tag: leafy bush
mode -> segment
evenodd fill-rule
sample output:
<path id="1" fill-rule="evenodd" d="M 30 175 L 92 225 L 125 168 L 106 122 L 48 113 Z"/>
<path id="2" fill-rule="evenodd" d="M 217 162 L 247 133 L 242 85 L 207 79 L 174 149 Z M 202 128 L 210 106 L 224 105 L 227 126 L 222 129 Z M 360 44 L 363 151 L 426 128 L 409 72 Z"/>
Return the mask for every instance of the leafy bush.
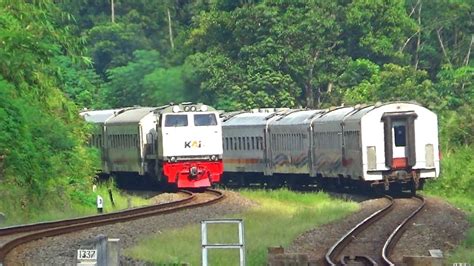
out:
<path id="1" fill-rule="evenodd" d="M 460 195 L 472 195 L 472 191 L 474 191 L 474 148 L 467 146 L 459 146 L 457 149 L 445 152 L 442 156 L 441 165 L 441 175 L 438 181 L 429 184 L 427 188 L 431 192 L 441 195 L 449 196 Z"/>

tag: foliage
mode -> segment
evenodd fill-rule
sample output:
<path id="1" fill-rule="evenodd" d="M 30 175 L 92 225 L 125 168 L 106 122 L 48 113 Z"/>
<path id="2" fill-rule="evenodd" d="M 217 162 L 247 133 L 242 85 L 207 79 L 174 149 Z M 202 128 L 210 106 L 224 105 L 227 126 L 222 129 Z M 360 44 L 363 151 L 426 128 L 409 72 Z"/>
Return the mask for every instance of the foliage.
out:
<path id="1" fill-rule="evenodd" d="M 428 78 L 427 72 L 415 70 L 410 66 L 403 67 L 395 64 L 385 64 L 380 71 L 375 66 L 368 64 L 373 68 L 360 68 L 355 70 L 358 71 L 370 70 L 372 75 L 368 80 L 367 77 L 361 78 L 357 76 L 357 71 L 355 75 L 350 67 L 348 75 L 361 79 L 360 83 L 345 91 L 344 96 L 344 102 L 352 104 L 357 103 L 373 102 L 378 101 L 398 101 L 402 100 L 407 101 L 414 100 L 426 105 L 428 107 L 434 103 L 433 101 L 436 97 L 436 93 L 433 88 L 432 82 Z"/>
<path id="2" fill-rule="evenodd" d="M 319 2 L 304 4 L 296 2 L 269 2 L 263 4 L 244 6 L 228 12 L 216 10 L 200 14 L 197 28 L 191 30 L 189 44 L 201 51 L 189 57 L 195 66 L 205 66 L 195 71 L 201 82 L 201 90 L 208 101 L 224 108 L 248 108 L 260 106 L 295 106 L 306 102 L 309 106 L 313 105 L 313 91 L 316 87 L 318 105 L 323 92 L 339 70 L 338 64 L 342 59 L 337 57 L 339 50 L 338 38 L 341 31 L 336 22 L 338 7 L 328 2 Z"/>
<path id="3" fill-rule="evenodd" d="M 137 50 L 147 49 L 151 48 L 149 41 L 144 36 L 144 34 L 139 26 L 134 24 L 124 24 L 119 23 L 115 24 L 109 24 L 99 25 L 93 28 L 88 32 L 90 49 L 92 57 L 95 63 L 95 68 L 98 74 L 105 76 L 107 69 L 123 66 L 133 59 L 133 53 Z"/>
<path id="4" fill-rule="evenodd" d="M 100 96 L 98 89 L 102 85 L 102 81 L 98 75 L 96 74 L 94 70 L 74 63 L 69 57 L 63 56 L 58 56 L 54 58 L 55 63 L 54 64 L 58 66 L 58 75 L 59 83 L 61 83 L 64 91 L 70 100 L 71 100 L 80 108 L 100 107 L 102 101 L 97 101 Z"/>
<path id="5" fill-rule="evenodd" d="M 449 150 L 443 152 L 442 161 L 442 176 L 439 181 L 434 183 L 430 188 L 430 190 L 446 196 L 455 195 L 469 195 L 474 189 L 474 179 L 471 177 L 474 176 L 474 149 L 468 146 L 464 147 L 460 146 L 455 151 Z"/>
<path id="6" fill-rule="evenodd" d="M 353 1 L 347 7 L 345 24 L 345 28 L 347 40 L 346 44 L 348 52 L 355 58 L 365 58 L 373 61 L 379 64 L 384 64 L 401 56 L 397 49 L 402 45 L 404 40 L 415 30 L 416 26 L 415 22 L 407 16 L 403 0 L 377 0 L 373 1 Z"/>
<path id="7" fill-rule="evenodd" d="M 67 27 L 62 28 L 57 25 L 68 17 L 49 0 L 33 2 L 1 1 L 0 7 L 0 49 L 0 154 L 4 158 L 2 164 L 0 189 L 3 205 L 8 215 L 15 211 L 21 210 L 27 218 L 31 210 L 41 208 L 46 197 L 68 200 L 71 191 L 84 189 L 88 182 L 87 176 L 92 176 L 92 159 L 83 145 L 86 135 L 83 125 L 77 115 L 77 108 L 62 94 L 66 87 L 62 82 L 60 65 L 56 59 L 62 56 L 68 57 L 68 61 L 80 64 L 84 59 L 79 46 L 81 42 L 69 34 Z"/>
<path id="8" fill-rule="evenodd" d="M 145 93 L 142 82 L 145 76 L 153 72 L 153 71 L 161 66 L 161 64 L 158 51 L 151 51 L 140 50 L 134 52 L 134 59 L 124 66 L 114 68 L 108 71 L 110 82 L 106 83 L 105 98 L 108 99 L 109 105 L 113 107 L 120 107 L 138 105 L 143 105 L 145 106 L 149 104 L 149 98 L 145 97 Z"/>

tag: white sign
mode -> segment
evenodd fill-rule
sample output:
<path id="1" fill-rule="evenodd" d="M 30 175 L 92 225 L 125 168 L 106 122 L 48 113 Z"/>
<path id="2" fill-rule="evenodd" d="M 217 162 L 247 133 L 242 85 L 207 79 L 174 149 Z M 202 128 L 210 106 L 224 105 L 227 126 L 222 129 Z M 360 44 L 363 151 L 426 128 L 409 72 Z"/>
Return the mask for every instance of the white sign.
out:
<path id="1" fill-rule="evenodd" d="M 103 198 L 99 195 L 97 195 L 97 208 L 103 208 Z"/>
<path id="2" fill-rule="evenodd" d="M 79 249 L 77 252 L 77 256 L 78 260 L 97 260 L 97 250 L 93 250 Z"/>

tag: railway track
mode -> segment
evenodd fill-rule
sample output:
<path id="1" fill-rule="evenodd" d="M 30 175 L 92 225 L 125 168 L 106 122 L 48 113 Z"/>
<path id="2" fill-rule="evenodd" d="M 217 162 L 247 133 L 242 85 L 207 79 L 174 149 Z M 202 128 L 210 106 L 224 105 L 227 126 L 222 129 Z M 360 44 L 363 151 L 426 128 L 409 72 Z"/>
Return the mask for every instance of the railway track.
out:
<path id="1" fill-rule="evenodd" d="M 111 224 L 129 221 L 137 219 L 180 211 L 181 210 L 194 208 L 212 204 L 224 198 L 224 194 L 218 190 L 207 189 L 203 194 L 197 194 L 183 190 L 178 193 L 184 193 L 188 197 L 176 201 L 164 203 L 110 213 L 65 220 L 24 225 L 9 227 L 0 229 L 0 266 L 4 262 L 6 257 L 12 250 L 20 245 L 39 239 L 78 231 L 90 228 Z"/>
<path id="2" fill-rule="evenodd" d="M 381 209 L 375 212 L 351 229 L 330 248 L 325 257 L 326 265 L 395 265 L 390 257 L 398 241 L 402 235 L 409 221 L 417 215 L 424 206 L 425 202 L 423 197 L 416 195 L 408 199 L 394 199 L 386 195 L 387 204 Z"/>

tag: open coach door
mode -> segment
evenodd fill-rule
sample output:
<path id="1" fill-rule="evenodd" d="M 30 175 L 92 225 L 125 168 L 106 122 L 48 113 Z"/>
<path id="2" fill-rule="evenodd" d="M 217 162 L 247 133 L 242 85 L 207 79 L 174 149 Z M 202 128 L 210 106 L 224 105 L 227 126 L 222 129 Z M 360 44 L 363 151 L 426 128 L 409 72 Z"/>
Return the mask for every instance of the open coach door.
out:
<path id="1" fill-rule="evenodd" d="M 390 169 L 388 174 L 388 178 L 394 178 L 400 181 L 408 182 L 413 180 L 414 189 L 416 189 L 418 185 L 418 177 L 412 170 L 416 163 L 415 129 L 414 120 L 418 117 L 415 112 L 409 111 L 411 112 L 388 112 L 383 114 L 382 119 L 384 123 L 385 160 L 386 167 Z"/>

